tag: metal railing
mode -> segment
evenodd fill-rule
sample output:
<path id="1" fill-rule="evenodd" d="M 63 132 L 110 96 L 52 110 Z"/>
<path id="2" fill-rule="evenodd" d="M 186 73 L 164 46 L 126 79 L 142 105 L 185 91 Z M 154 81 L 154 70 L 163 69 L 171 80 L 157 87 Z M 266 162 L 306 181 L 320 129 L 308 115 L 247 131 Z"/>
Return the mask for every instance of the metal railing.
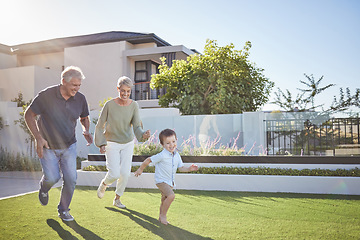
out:
<path id="1" fill-rule="evenodd" d="M 150 88 L 150 82 L 138 82 L 133 85 L 135 85 L 133 93 L 134 95 L 134 100 L 146 100 L 157 99 L 165 93 L 165 90 L 163 89 L 158 90 Z"/>
<path id="2" fill-rule="evenodd" d="M 360 139 L 359 126 L 359 117 L 350 117 L 348 118 L 330 118 L 326 120 L 319 121 L 318 119 L 311 119 L 313 120 L 296 118 L 290 119 L 277 119 L 265 120 L 266 140 L 268 155 L 286 155 L 290 154 L 295 155 L 335 155 L 335 150 L 339 148 L 359 148 Z"/>

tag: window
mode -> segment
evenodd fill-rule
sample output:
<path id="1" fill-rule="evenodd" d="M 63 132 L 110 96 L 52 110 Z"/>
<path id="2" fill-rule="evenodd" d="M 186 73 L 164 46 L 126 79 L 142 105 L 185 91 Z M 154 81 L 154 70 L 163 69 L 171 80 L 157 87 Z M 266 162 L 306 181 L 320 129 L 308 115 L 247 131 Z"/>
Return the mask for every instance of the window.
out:
<path id="1" fill-rule="evenodd" d="M 137 61 L 139 62 L 135 62 L 135 82 L 144 82 L 148 81 L 148 75 L 147 62 L 145 61 Z"/>
<path id="2" fill-rule="evenodd" d="M 135 92 L 134 90 L 135 95 L 133 98 L 135 97 L 135 100 L 141 100 L 158 99 L 158 97 L 161 93 L 161 91 L 154 90 L 150 89 L 150 85 L 151 75 L 154 74 L 158 73 L 158 64 L 150 60 L 145 60 L 147 61 L 139 61 L 135 62 L 135 75 L 134 79 L 135 83 Z"/>

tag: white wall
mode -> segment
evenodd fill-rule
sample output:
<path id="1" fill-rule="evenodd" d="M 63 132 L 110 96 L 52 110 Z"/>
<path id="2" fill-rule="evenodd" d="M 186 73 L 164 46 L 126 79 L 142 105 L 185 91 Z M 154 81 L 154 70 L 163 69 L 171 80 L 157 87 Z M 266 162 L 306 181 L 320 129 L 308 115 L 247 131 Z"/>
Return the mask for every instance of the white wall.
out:
<path id="1" fill-rule="evenodd" d="M 266 147 L 265 130 L 264 122 L 265 118 L 265 114 L 262 112 L 246 112 L 244 113 L 243 114 L 243 132 L 244 144 L 246 152 L 250 154 L 251 155 L 258 155 L 265 152 Z"/>
<path id="2" fill-rule="evenodd" d="M 20 93 L 21 91 L 25 100 L 29 100 L 33 98 L 34 94 L 35 76 L 34 71 L 35 73 L 34 67 L 21 67 L 19 68 L 12 68 L 4 69 L 0 70 L 0 89 L 6 89 L 0 93 L 2 94 L 0 98 L 3 101 L 10 101 L 18 96 L 19 91 Z"/>
<path id="3" fill-rule="evenodd" d="M 17 66 L 17 56 L 15 55 L 10 55 L 2 53 L 0 53 L 0 69 L 13 68 Z"/>
<path id="4" fill-rule="evenodd" d="M 68 48 L 65 49 L 65 66 L 73 65 L 81 68 L 86 78 L 82 83 L 80 91 L 85 95 L 90 106 L 90 109 L 99 109 L 99 101 L 109 97 L 117 97 L 117 91 L 116 87 L 117 81 L 120 76 L 125 75 L 122 54 L 121 54 L 125 46 L 125 42 L 116 42 L 114 43 L 99 44 Z"/>
<path id="5" fill-rule="evenodd" d="M 57 52 L 55 53 L 46 53 L 33 55 L 29 55 L 21 56 L 23 55 L 18 56 L 18 65 L 19 67 L 24 66 L 38 66 L 44 68 L 50 69 L 59 72 L 61 72 L 64 65 L 64 52 Z"/>
<path id="6" fill-rule="evenodd" d="M 41 67 L 33 66 L 29 66 L 25 67 L 22 67 L 3 69 L 0 70 L 0 89 L 5 89 L 2 91 L 0 91 L 0 100 L 5 101 L 10 101 L 18 96 L 18 94 L 20 91 L 23 95 L 25 101 L 29 101 L 31 99 L 41 90 L 49 86 L 61 83 L 60 82 L 60 71 L 54 71 L 49 69 L 45 69 Z"/>
<path id="7" fill-rule="evenodd" d="M 20 153 L 29 154 L 29 144 L 26 142 L 27 136 L 23 130 L 21 129 L 19 125 L 15 125 L 14 121 L 20 119 L 21 117 L 19 113 L 22 111 L 22 108 L 18 108 L 14 102 L 0 102 L 0 115 L 3 119 L 4 128 L 0 130 L 0 146 L 10 152 L 16 153 Z"/>
<path id="8" fill-rule="evenodd" d="M 60 84 L 61 80 L 61 70 L 46 69 L 41 67 L 36 66 L 34 67 L 35 71 L 34 77 L 35 79 L 34 91 L 33 96 L 35 97 L 38 93 L 40 91 L 50 86 L 56 85 Z"/>

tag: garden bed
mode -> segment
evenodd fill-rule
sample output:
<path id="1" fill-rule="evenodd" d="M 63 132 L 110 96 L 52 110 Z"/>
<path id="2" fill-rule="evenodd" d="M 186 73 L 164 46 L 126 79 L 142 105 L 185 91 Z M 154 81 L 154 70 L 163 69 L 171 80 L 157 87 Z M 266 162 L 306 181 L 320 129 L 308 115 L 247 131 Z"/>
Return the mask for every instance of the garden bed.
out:
<path id="1" fill-rule="evenodd" d="M 213 174 L 176 174 L 176 189 L 193 190 L 205 190 L 228 191 L 261 192 L 305 193 L 326 194 L 360 195 L 360 177 L 332 177 L 310 176 L 298 176 L 254 175 L 235 175 Z M 84 186 L 98 186 L 100 182 L 104 177 L 107 172 L 93 171 L 84 171 L 78 170 L 78 176 L 77 185 Z M 146 188 L 155 189 L 154 173 L 144 173 L 139 177 L 135 177 L 132 173 L 129 179 L 127 186 L 129 188 Z M 115 187 L 115 182 L 112 186 Z"/>
<path id="2" fill-rule="evenodd" d="M 240 191 L 249 192 L 273 192 L 296 193 L 331 194 L 360 195 L 360 177 L 298 176 L 270 175 L 243 175 L 221 174 L 195 174 L 179 173 L 176 177 L 177 189 L 194 190 Z M 281 168 L 304 169 L 352 169 L 360 167 L 360 157 L 354 156 L 181 156 L 185 164 L 195 163 L 200 166 L 207 167 L 264 167 Z M 99 171 L 78 171 L 78 185 L 93 186 L 97 186 L 107 172 Z M 153 173 L 143 173 L 138 179 L 131 173 L 127 187 L 132 188 L 156 188 Z M 105 165 L 105 156 L 100 154 L 89 155 L 88 165 Z M 133 165 L 138 166 L 148 156 L 133 156 Z"/>
<path id="3" fill-rule="evenodd" d="M 360 164 L 360 156 L 181 156 L 184 163 L 259 163 L 298 164 Z M 88 154 L 88 161 L 105 161 L 105 154 Z M 133 162 L 141 162 L 145 160 L 149 156 L 145 156 L 133 155 Z"/>
<path id="4" fill-rule="evenodd" d="M 183 163 L 194 163 L 201 167 L 264 167 L 277 168 L 306 169 L 329 169 L 333 170 L 341 168 L 342 169 L 352 169 L 357 167 L 360 168 L 360 157 L 356 156 L 182 156 Z M 82 161 L 81 165 L 81 169 L 92 165 L 94 166 L 105 165 L 105 154 L 88 154 L 88 161 Z M 141 156 L 133 155 L 133 165 L 136 166 L 141 164 L 148 156 Z"/>

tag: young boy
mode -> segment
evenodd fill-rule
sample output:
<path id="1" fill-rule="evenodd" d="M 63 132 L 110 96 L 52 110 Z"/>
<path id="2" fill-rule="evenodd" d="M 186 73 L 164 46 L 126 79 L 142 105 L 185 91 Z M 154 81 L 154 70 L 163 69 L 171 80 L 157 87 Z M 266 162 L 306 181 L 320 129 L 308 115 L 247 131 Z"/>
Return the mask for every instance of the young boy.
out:
<path id="1" fill-rule="evenodd" d="M 134 173 L 136 177 L 140 176 L 145 168 L 152 162 L 154 163 L 155 167 L 155 178 L 156 186 L 158 187 L 162 194 L 160 209 L 159 220 L 161 223 L 166 225 L 169 223 L 166 216 L 169 208 L 175 197 L 173 190 L 175 186 L 175 174 L 178 168 L 180 172 L 184 172 L 197 171 L 199 167 L 193 164 L 189 167 L 185 167 L 179 154 L 176 150 L 177 144 L 177 140 L 176 133 L 170 129 L 166 129 L 161 131 L 159 135 L 160 142 L 163 147 L 163 151 L 159 153 L 144 160 L 144 161 L 136 172 Z"/>

